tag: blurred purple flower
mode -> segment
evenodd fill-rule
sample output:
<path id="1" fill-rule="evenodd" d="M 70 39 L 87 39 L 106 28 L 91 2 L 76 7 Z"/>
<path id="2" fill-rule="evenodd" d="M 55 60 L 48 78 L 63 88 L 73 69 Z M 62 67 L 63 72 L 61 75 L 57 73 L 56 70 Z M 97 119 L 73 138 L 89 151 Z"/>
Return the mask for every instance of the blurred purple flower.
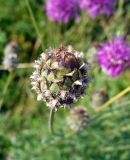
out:
<path id="1" fill-rule="evenodd" d="M 98 15 L 102 15 L 111 16 L 113 13 L 115 9 L 116 1 L 118 0 L 81 0 L 80 4 L 80 8 L 85 10 L 88 11 L 88 12 L 92 18 L 96 18 Z"/>
<path id="2" fill-rule="evenodd" d="M 100 49 L 98 53 L 98 61 L 100 65 L 104 72 L 113 77 L 115 77 L 122 73 L 127 69 L 130 68 L 130 46 L 127 41 L 123 39 L 124 38 L 117 36 L 119 37 L 116 37 L 111 41 L 103 45 Z"/>
<path id="3" fill-rule="evenodd" d="M 46 8 L 47 16 L 51 19 L 58 22 L 63 23 L 67 23 L 71 20 L 75 18 L 78 18 L 79 17 L 79 13 L 78 0 L 47 0 L 46 4 Z"/>

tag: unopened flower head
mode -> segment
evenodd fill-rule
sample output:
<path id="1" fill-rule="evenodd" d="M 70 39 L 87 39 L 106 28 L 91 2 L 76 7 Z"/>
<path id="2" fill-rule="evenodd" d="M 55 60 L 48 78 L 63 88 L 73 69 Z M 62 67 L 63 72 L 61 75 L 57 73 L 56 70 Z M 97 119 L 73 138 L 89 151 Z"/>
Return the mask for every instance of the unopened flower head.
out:
<path id="1" fill-rule="evenodd" d="M 74 132 L 80 131 L 86 128 L 90 122 L 90 117 L 87 111 L 86 112 L 86 108 L 82 107 L 78 106 L 80 107 L 77 107 L 71 110 L 69 115 L 67 117 L 67 122 L 71 130 L 76 131 Z"/>
<path id="2" fill-rule="evenodd" d="M 104 103 L 108 101 L 109 97 L 107 92 L 106 89 L 99 89 L 101 90 L 97 90 L 92 94 L 91 103 L 92 107 L 97 108 L 104 104 Z"/>
<path id="3" fill-rule="evenodd" d="M 104 15 L 108 16 L 112 15 L 115 9 L 116 1 L 118 0 L 81 0 L 80 5 L 81 9 L 83 9 L 87 11 L 93 19 L 94 18 L 95 18 L 100 15 Z"/>
<path id="4" fill-rule="evenodd" d="M 111 41 L 107 43 L 104 44 L 100 49 L 98 53 L 98 61 L 103 71 L 107 74 L 113 77 L 115 77 L 122 73 L 127 69 L 130 68 L 130 46 L 127 41 L 123 39 L 124 38 L 117 36 L 119 37 L 116 37 Z"/>
<path id="5" fill-rule="evenodd" d="M 64 47 L 62 46 L 58 48 L 46 50 L 46 53 L 41 54 L 40 58 L 35 62 L 35 69 L 31 77 L 32 84 L 33 88 L 37 93 L 37 98 L 38 100 L 42 100 L 46 102 L 47 106 L 51 107 L 55 107 L 55 111 L 56 110 L 60 107 L 70 106 L 72 104 L 78 100 L 81 96 L 85 94 L 86 87 L 87 87 L 90 80 L 88 76 L 88 72 L 89 66 L 87 63 L 84 63 L 80 52 L 75 51 L 72 47 Z"/>
<path id="6" fill-rule="evenodd" d="M 46 4 L 46 8 L 47 16 L 51 19 L 60 23 L 68 23 L 69 21 L 79 17 L 78 1 L 79 0 L 47 0 Z"/>
<path id="7" fill-rule="evenodd" d="M 10 71 L 12 71 L 16 69 L 18 65 L 19 61 L 18 58 L 19 48 L 17 43 L 15 42 L 9 42 L 11 43 L 7 44 L 4 50 L 4 55 L 3 64 L 4 68 Z"/>

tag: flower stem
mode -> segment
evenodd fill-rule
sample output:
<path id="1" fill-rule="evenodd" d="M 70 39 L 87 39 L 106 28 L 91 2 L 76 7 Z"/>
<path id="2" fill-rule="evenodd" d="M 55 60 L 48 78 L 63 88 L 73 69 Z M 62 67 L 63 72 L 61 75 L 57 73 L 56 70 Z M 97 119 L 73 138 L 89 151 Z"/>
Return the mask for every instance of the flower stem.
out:
<path id="1" fill-rule="evenodd" d="M 117 15 L 120 17 L 121 16 L 123 12 L 123 8 L 124 0 L 119 0 L 119 3 Z"/>
<path id="2" fill-rule="evenodd" d="M 19 65 L 18 63 L 17 69 L 26 69 L 33 68 L 34 67 L 34 63 L 20 63 Z M 6 68 L 2 65 L 0 65 L 0 70 L 7 70 L 9 69 L 4 69 Z"/>
<path id="3" fill-rule="evenodd" d="M 51 108 L 49 117 L 49 121 L 48 126 L 49 124 L 49 128 L 50 134 L 51 132 L 54 136 L 55 135 L 53 126 L 54 120 L 55 110 L 54 112 L 55 107 Z"/>
<path id="4" fill-rule="evenodd" d="M 10 73 L 8 77 L 5 85 L 3 89 L 2 98 L 0 100 L 0 110 L 1 110 L 4 100 L 5 97 L 8 90 L 8 88 L 15 75 L 14 73 Z"/>
<path id="5" fill-rule="evenodd" d="M 113 97 L 104 104 L 97 109 L 96 111 L 98 112 L 107 107 L 115 101 L 122 97 L 123 96 L 130 91 L 130 86 L 128 87 Z"/>
<path id="6" fill-rule="evenodd" d="M 36 20 L 32 11 L 32 9 L 30 5 L 29 0 L 25 0 L 26 5 L 29 13 L 32 20 L 33 25 L 37 35 L 40 41 L 42 42 L 42 37 L 39 30 Z M 44 48 L 43 45 L 41 45 L 43 51 Z"/>

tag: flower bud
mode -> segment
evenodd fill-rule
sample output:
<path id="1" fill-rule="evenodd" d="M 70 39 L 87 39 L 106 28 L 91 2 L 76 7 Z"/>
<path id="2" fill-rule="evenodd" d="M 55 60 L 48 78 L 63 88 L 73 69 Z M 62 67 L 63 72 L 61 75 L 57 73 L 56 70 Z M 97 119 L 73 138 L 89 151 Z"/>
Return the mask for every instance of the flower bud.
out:
<path id="1" fill-rule="evenodd" d="M 18 46 L 16 42 L 9 42 L 11 43 L 7 44 L 4 50 L 4 55 L 3 64 L 4 68 L 10 71 L 14 71 L 17 67 L 19 62 L 18 59 L 18 55 L 19 51 Z"/>
<path id="2" fill-rule="evenodd" d="M 86 110 L 86 108 L 82 107 L 77 107 L 71 110 L 69 116 L 67 118 L 67 122 L 70 128 L 71 129 L 76 132 L 79 131 L 80 131 L 86 128 L 90 122 L 90 117 Z"/>
<path id="3" fill-rule="evenodd" d="M 109 97 L 108 94 L 105 89 L 100 89 L 102 90 L 98 90 L 94 92 L 92 96 L 91 103 L 92 107 L 97 108 L 104 104 L 104 103 L 108 101 Z"/>

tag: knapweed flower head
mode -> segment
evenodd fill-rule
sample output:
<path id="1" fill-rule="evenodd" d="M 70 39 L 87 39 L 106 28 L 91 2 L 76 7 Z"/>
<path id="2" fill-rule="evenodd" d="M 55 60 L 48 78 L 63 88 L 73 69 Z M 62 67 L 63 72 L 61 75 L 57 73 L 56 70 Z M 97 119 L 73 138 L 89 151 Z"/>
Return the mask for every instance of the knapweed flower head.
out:
<path id="1" fill-rule="evenodd" d="M 87 127 L 90 122 L 90 117 L 87 111 L 86 112 L 86 108 L 80 106 L 78 107 L 77 107 L 71 110 L 69 115 L 67 117 L 67 123 L 71 130 L 72 130 L 76 132 L 77 132 L 81 131 Z"/>
<path id="2" fill-rule="evenodd" d="M 98 53 L 98 61 L 103 71 L 107 74 L 113 77 L 119 76 L 118 75 L 123 73 L 126 69 L 130 68 L 130 46 L 126 40 L 119 36 L 118 36 L 113 39 L 113 40 L 109 42 L 104 44 L 100 49 Z"/>
<path id="3" fill-rule="evenodd" d="M 18 57 L 19 52 L 19 48 L 17 43 L 12 41 L 13 42 L 8 43 L 5 48 L 4 51 L 4 55 L 3 64 L 4 68 L 10 71 L 14 71 L 17 67 L 19 62 Z"/>
<path id="4" fill-rule="evenodd" d="M 88 76 L 88 72 L 89 66 L 87 63 L 84 63 L 80 52 L 75 51 L 71 46 L 67 47 L 61 46 L 61 47 L 54 49 L 50 49 L 46 50 L 46 53 L 41 54 L 40 58 L 36 61 L 35 62 L 35 69 L 31 77 L 32 85 L 32 89 L 34 89 L 37 93 L 37 100 L 42 100 L 46 102 L 47 106 L 51 108 L 54 107 L 56 111 L 59 107 L 64 107 L 69 106 L 78 100 L 81 96 L 85 94 L 85 90 L 88 85 L 88 83 L 90 80 Z"/>
<path id="5" fill-rule="evenodd" d="M 79 13 L 78 0 L 47 0 L 46 4 L 46 8 L 47 16 L 51 19 L 60 23 L 68 23 L 69 21 L 79 17 Z"/>
<path id="6" fill-rule="evenodd" d="M 115 9 L 116 1 L 118 0 L 81 0 L 80 3 L 80 8 L 87 11 L 90 15 L 92 18 L 96 18 L 98 16 L 102 15 L 111 16 L 113 13 Z"/>

